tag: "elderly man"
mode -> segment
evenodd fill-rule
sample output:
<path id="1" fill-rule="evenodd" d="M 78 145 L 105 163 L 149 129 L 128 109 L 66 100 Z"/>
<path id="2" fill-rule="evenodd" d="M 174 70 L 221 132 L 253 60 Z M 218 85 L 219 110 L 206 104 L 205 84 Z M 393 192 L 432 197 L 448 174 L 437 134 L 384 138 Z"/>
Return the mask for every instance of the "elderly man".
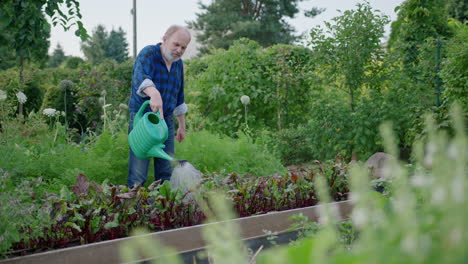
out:
<path id="1" fill-rule="evenodd" d="M 133 129 L 133 119 L 144 101 L 150 100 L 149 106 L 146 111 L 160 112 L 160 116 L 166 121 L 168 128 L 168 133 L 169 137 L 165 143 L 164 151 L 170 155 L 174 153 L 174 128 L 173 115 L 177 116 L 178 124 L 176 139 L 180 142 L 185 138 L 185 114 L 187 111 L 187 107 L 184 101 L 184 79 L 183 64 L 181 57 L 184 53 L 191 39 L 191 35 L 187 29 L 181 26 L 174 25 L 169 27 L 163 37 L 162 43 L 147 46 L 141 50 L 136 59 L 133 70 L 131 96 L 129 106 L 130 115 L 129 132 Z M 133 188 L 135 184 L 144 184 L 147 178 L 149 164 L 150 160 L 142 160 L 135 156 L 131 149 L 130 150 L 128 178 L 127 182 L 129 187 Z M 154 158 L 154 170 L 155 180 L 169 180 L 172 172 L 172 167 L 170 161 L 158 158 Z"/>

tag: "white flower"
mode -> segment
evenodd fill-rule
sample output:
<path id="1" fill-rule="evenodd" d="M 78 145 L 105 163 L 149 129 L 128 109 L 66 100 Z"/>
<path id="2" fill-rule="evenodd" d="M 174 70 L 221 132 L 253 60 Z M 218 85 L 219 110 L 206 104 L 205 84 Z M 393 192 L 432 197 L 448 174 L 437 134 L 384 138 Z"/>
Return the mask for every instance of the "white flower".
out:
<path id="1" fill-rule="evenodd" d="M 413 186 L 418 187 L 423 187 L 428 185 L 432 185 L 433 181 L 434 181 L 432 177 L 431 176 L 420 173 L 416 173 L 415 175 L 410 178 L 410 182 Z"/>
<path id="2" fill-rule="evenodd" d="M 436 187 L 433 191 L 432 196 L 432 203 L 436 205 L 440 205 L 441 204 L 445 201 L 446 197 L 446 193 L 444 189 L 445 188 L 440 187 Z"/>
<path id="3" fill-rule="evenodd" d="M 241 104 L 248 105 L 250 103 L 250 99 L 249 96 L 245 95 L 241 96 L 240 101 L 243 103 Z"/>
<path id="4" fill-rule="evenodd" d="M 43 114 L 49 117 L 51 117 L 55 116 L 58 112 L 57 113 L 56 109 L 51 108 L 47 108 L 43 110 Z"/>
<path id="5" fill-rule="evenodd" d="M 457 153 L 458 155 L 458 150 L 456 144 L 452 143 L 451 143 L 448 149 L 448 157 L 453 160 L 457 160 L 455 159 L 458 157 Z"/>
<path id="6" fill-rule="evenodd" d="M 27 101 L 27 96 L 22 92 L 18 92 L 16 95 L 17 98 L 20 103 L 23 104 Z"/>
<path id="7" fill-rule="evenodd" d="M 464 201 L 464 186 L 465 186 L 464 182 L 464 178 L 462 175 L 458 175 L 453 179 L 452 186 L 452 194 L 453 200 L 459 203 L 463 203 Z"/>
<path id="8" fill-rule="evenodd" d="M 366 210 L 363 208 L 355 208 L 352 212 L 352 219 L 354 224 L 356 224 L 356 226 L 361 227 L 365 226 L 368 222 L 368 216 Z"/>
<path id="9" fill-rule="evenodd" d="M 0 101 L 3 101 L 7 99 L 7 93 L 5 91 L 1 90 L 0 91 Z"/>
<path id="10" fill-rule="evenodd" d="M 408 253 L 414 253 L 417 249 L 417 242 L 414 236 L 409 235 L 407 236 L 401 240 L 400 245 L 403 250 Z"/>
<path id="11" fill-rule="evenodd" d="M 361 198 L 359 194 L 360 193 L 355 192 L 351 192 L 350 195 L 350 200 L 355 203 L 357 203 L 360 199 Z"/>
<path id="12" fill-rule="evenodd" d="M 463 232 L 459 228 L 455 228 L 450 232 L 449 237 L 450 242 L 454 245 L 457 245 L 461 243 L 463 239 L 462 234 Z"/>
<path id="13" fill-rule="evenodd" d="M 435 157 L 433 157 L 436 151 L 436 147 L 434 143 L 430 142 L 432 143 L 428 143 L 426 147 L 426 155 L 424 159 L 424 165 L 429 168 L 432 168 L 433 158 Z"/>
<path id="14" fill-rule="evenodd" d="M 101 92 L 101 96 L 105 97 L 107 95 L 107 91 L 106 90 L 102 90 Z"/>

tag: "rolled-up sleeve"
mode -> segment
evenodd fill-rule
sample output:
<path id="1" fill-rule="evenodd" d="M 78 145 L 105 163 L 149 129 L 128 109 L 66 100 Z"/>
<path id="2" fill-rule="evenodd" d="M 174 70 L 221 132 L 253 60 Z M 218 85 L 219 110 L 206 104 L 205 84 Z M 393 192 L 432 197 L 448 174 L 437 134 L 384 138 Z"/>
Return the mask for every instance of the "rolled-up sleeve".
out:
<path id="1" fill-rule="evenodd" d="M 178 106 L 174 109 L 174 115 L 178 116 L 179 115 L 186 114 L 188 110 L 188 108 L 186 104 L 184 103 Z"/>
<path id="2" fill-rule="evenodd" d="M 137 93 L 140 97 L 149 97 L 142 91 L 149 87 L 155 87 L 155 85 L 152 80 L 148 79 L 145 79 L 138 88 Z"/>

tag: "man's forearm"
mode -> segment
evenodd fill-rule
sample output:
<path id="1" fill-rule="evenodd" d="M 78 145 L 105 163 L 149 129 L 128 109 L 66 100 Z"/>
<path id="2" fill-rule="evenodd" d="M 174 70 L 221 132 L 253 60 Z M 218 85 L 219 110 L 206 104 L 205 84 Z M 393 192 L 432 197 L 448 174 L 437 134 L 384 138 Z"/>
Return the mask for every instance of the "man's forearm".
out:
<path id="1" fill-rule="evenodd" d="M 159 91 L 155 88 L 157 87 L 151 86 L 148 87 L 143 90 L 144 93 L 150 97 L 152 97 L 159 94 Z"/>
<path id="2" fill-rule="evenodd" d="M 180 114 L 182 115 L 178 115 L 176 116 L 178 121 L 178 125 L 180 129 L 184 129 L 184 131 L 186 127 L 185 126 L 185 114 Z"/>

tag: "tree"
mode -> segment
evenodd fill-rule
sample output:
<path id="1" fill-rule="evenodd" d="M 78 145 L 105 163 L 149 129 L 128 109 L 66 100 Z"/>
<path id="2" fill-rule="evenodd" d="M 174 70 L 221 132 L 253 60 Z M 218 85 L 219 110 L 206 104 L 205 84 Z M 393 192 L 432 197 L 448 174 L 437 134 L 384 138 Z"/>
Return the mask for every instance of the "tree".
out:
<path id="1" fill-rule="evenodd" d="M 49 61 L 49 67 L 53 67 L 52 68 L 60 66 L 62 62 L 66 60 L 67 59 L 67 55 L 66 57 L 65 54 L 61 45 L 59 44 L 57 44 L 57 46 L 53 52 L 52 56 L 50 56 Z"/>
<path id="2" fill-rule="evenodd" d="M 349 93 L 351 110 L 354 111 L 355 95 L 368 78 L 367 73 L 371 65 L 378 65 L 383 55 L 383 51 L 381 47 L 380 40 L 383 36 L 384 30 L 384 25 L 389 22 L 388 16 L 378 14 L 378 11 L 372 9 L 368 3 L 363 4 L 357 4 L 357 9 L 344 11 L 342 15 L 337 17 L 333 18 L 334 24 L 325 22 L 326 29 L 325 33 L 321 27 L 316 27 L 311 30 L 311 40 L 309 43 L 313 50 L 315 55 L 315 60 L 322 64 L 319 68 L 327 78 L 331 78 L 330 83 L 337 83 L 338 87 Z"/>
<path id="3" fill-rule="evenodd" d="M 46 19 L 46 15 L 50 17 L 54 26 L 60 24 L 66 32 L 73 24 L 79 28 L 75 31 L 75 35 L 80 36 L 83 40 L 87 38 L 87 32 L 80 20 L 81 16 L 78 1 L 74 0 L 4 0 L 0 6 L 0 16 L 2 24 L 6 25 L 3 30 L 8 33 L 12 40 L 7 45 L 16 52 L 15 53 L 19 58 L 20 71 L 19 72 L 19 77 L 21 85 L 24 83 L 23 74 L 24 61 L 36 58 L 40 60 L 45 59 L 47 55 L 47 51 L 49 47 L 50 25 Z M 19 115 L 22 116 L 22 112 L 23 104 L 19 104 Z M 20 87 L 20 90 L 24 89 Z"/>
<path id="4" fill-rule="evenodd" d="M 103 25 L 98 25 L 93 31 L 92 36 L 84 42 L 82 43 L 81 48 L 86 58 L 93 64 L 98 64 L 103 61 L 106 56 L 106 42 L 108 38 L 108 34 Z"/>
<path id="5" fill-rule="evenodd" d="M 11 40 L 11 35 L 10 33 L 5 31 L 6 23 L 2 23 L 1 18 L 0 19 L 0 70 L 4 70 L 13 67 L 16 63 L 16 56 L 15 51 L 12 47 Z"/>
<path id="6" fill-rule="evenodd" d="M 121 63 L 128 59 L 128 43 L 125 36 L 125 33 L 121 27 L 120 26 L 117 32 L 113 29 L 112 29 L 106 42 L 106 57 L 112 58 L 114 59 L 119 63 Z"/>
<path id="7" fill-rule="evenodd" d="M 10 49 L 14 51 L 19 58 L 20 68 L 20 79 L 22 79 L 22 73 L 24 60 L 33 59 L 37 61 L 44 61 L 47 57 L 47 51 L 49 47 L 50 25 L 47 21 L 44 13 L 41 11 L 44 1 L 13 1 L 11 0 L 4 4 L 0 8 L 0 15 L 6 22 L 5 32 L 11 40 L 6 44 Z"/>
<path id="8" fill-rule="evenodd" d="M 200 9 L 205 11 L 197 15 L 197 19 L 188 23 L 190 28 L 194 29 L 201 33 L 197 36 L 197 40 L 202 44 L 200 51 L 205 52 L 213 48 L 220 48 L 227 49 L 234 41 L 243 37 L 248 38 L 257 42 L 264 47 L 279 43 L 290 44 L 294 42 L 298 37 L 293 35 L 294 29 L 285 19 L 285 17 L 293 18 L 299 11 L 297 4 L 303 0 L 214 0 L 211 4 L 206 5 L 199 2 Z M 315 8 L 305 12 L 306 15 L 312 17 L 323 11 L 323 9 Z"/>
<path id="9" fill-rule="evenodd" d="M 449 16 L 458 20 L 463 23 L 465 23 L 468 19 L 468 2 L 465 0 L 447 0 L 447 11 Z"/>
<path id="10" fill-rule="evenodd" d="M 443 94 L 447 106 L 453 102 L 458 100 L 461 105 L 462 109 L 465 114 L 468 113 L 468 74 L 466 69 L 468 69 L 468 44 L 468 25 L 456 21 L 458 20 L 452 20 L 450 25 L 455 33 L 455 35 L 447 44 L 447 57 L 445 58 L 441 72 L 441 76 L 444 82 L 444 89 Z"/>
<path id="11" fill-rule="evenodd" d="M 125 35 L 125 33 L 122 28 L 119 28 L 118 31 L 112 30 L 109 34 L 103 25 L 98 25 L 93 31 L 92 37 L 82 43 L 81 48 L 86 58 L 93 64 L 98 64 L 102 62 L 105 58 L 111 58 L 120 63 L 128 59 L 128 44 Z"/>
<path id="12" fill-rule="evenodd" d="M 444 0 L 427 0 L 423 1 L 417 0 L 407 0 L 395 9 L 398 13 L 397 20 L 391 24 L 391 31 L 388 48 L 395 51 L 400 57 L 407 72 L 414 74 L 414 69 L 418 66 L 420 59 L 420 48 L 426 41 L 429 38 L 445 37 L 450 35 Z"/>

